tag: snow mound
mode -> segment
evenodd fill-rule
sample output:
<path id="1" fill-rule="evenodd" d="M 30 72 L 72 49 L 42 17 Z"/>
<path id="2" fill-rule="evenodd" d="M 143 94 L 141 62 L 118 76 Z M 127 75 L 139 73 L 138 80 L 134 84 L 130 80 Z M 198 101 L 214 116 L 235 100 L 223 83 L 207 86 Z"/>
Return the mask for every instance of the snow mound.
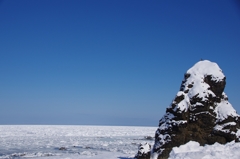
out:
<path id="1" fill-rule="evenodd" d="M 178 147 L 174 147 L 170 153 L 170 155 L 168 159 L 211 159 L 225 159 L 229 158 L 234 159 L 239 159 L 240 157 L 240 143 L 235 143 L 235 141 L 233 141 L 224 145 L 217 143 L 216 143 L 212 145 L 199 146 L 201 145 L 197 142 L 193 141 L 190 141 L 184 145 L 182 145 Z"/>

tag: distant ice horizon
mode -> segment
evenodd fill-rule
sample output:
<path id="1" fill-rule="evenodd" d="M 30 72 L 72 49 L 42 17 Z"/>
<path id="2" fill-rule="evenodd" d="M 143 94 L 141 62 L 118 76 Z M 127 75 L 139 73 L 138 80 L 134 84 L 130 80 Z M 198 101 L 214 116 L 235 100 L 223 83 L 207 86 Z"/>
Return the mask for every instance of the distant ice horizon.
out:
<path id="1" fill-rule="evenodd" d="M 144 117 L 137 117 L 129 115 L 123 115 L 123 117 L 111 115 L 111 116 L 105 115 L 107 116 L 93 114 L 95 115 L 88 114 L 84 115 L 82 115 L 82 114 L 70 117 L 69 116 L 65 114 L 57 115 L 57 117 L 55 117 L 56 115 L 51 116 L 51 115 L 47 116 L 35 115 L 28 116 L 23 118 L 21 114 L 17 115 L 19 116 L 14 116 L 14 118 L 11 116 L 2 116 L 3 120 L 0 121 L 0 125 L 96 125 L 123 126 L 158 126 L 159 118 L 160 120 L 161 116 L 153 116 L 150 118 Z"/>

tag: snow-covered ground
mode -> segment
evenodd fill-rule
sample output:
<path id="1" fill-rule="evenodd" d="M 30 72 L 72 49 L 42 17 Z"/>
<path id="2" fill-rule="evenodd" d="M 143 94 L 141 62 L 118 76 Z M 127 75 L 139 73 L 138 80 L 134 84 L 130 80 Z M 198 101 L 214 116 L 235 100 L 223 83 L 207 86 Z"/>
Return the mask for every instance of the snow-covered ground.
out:
<path id="1" fill-rule="evenodd" d="M 0 126 L 0 159 L 15 158 L 22 159 L 26 158 L 43 159 L 132 159 L 137 152 L 138 146 L 141 143 L 145 143 L 147 142 L 152 145 L 154 141 L 145 138 L 149 136 L 153 136 L 157 128 L 155 127 L 135 127 L 113 126 L 18 126 L 13 125 L 11 126 Z M 240 159 L 240 143 L 231 142 L 225 145 L 221 145 L 217 143 L 211 146 L 208 145 L 204 146 L 199 146 L 198 142 L 191 141 L 190 142 L 179 147 L 175 147 L 170 154 L 169 159 L 224 159 L 228 158 L 235 159 Z"/>
<path id="2" fill-rule="evenodd" d="M 216 144 L 209 146 L 211 145 L 200 146 L 198 142 L 192 141 L 191 141 L 186 144 L 179 147 L 174 147 L 170 154 L 170 155 L 169 159 L 239 159 L 240 157 L 240 143 L 236 143 L 233 141 L 224 145 L 218 144 L 220 143 L 214 143 Z"/>

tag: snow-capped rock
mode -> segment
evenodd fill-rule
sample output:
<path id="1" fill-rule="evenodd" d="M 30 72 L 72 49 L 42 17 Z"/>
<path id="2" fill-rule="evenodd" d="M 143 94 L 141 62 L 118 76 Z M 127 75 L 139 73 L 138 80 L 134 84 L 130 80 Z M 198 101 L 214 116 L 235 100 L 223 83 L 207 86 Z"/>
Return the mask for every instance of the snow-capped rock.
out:
<path id="1" fill-rule="evenodd" d="M 143 144 L 140 144 L 138 148 L 138 151 L 135 157 L 136 158 L 141 159 L 145 159 L 149 158 L 151 149 L 151 145 L 147 143 Z"/>
<path id="2" fill-rule="evenodd" d="M 185 73 L 180 89 L 175 98 L 167 109 L 165 115 L 160 119 L 158 128 L 155 134 L 155 143 L 152 150 L 151 158 L 155 159 L 159 158 L 164 159 L 169 157 L 169 154 L 173 147 L 179 146 L 191 141 L 196 141 L 203 145 L 208 144 L 210 145 L 216 142 L 223 144 L 234 140 L 238 143 L 240 134 L 239 116 L 228 100 L 227 95 L 223 92 L 226 84 L 226 78 L 222 71 L 216 63 L 205 60 L 197 63 Z"/>

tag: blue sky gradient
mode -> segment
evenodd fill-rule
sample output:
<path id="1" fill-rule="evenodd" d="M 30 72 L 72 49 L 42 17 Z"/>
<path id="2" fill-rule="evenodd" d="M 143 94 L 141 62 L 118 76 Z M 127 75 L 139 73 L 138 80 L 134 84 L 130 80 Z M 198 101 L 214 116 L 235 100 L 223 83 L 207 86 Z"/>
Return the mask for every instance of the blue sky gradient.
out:
<path id="1" fill-rule="evenodd" d="M 230 102 L 236 110 L 240 113 L 239 97 L 240 87 L 239 83 L 240 79 L 240 3 L 236 1 L 214 0 L 192 1 L 188 0 L 178 1 L 157 1 L 127 0 L 111 1 L 101 0 L 71 1 L 63 0 L 10 0 L 0 0 L 0 68 L 1 76 L 0 81 L 1 85 L 0 92 L 0 124 L 80 124 L 103 125 L 126 125 L 157 126 L 160 119 L 178 91 L 185 72 L 202 58 L 218 63 L 227 78 L 227 84 L 225 90 Z"/>

